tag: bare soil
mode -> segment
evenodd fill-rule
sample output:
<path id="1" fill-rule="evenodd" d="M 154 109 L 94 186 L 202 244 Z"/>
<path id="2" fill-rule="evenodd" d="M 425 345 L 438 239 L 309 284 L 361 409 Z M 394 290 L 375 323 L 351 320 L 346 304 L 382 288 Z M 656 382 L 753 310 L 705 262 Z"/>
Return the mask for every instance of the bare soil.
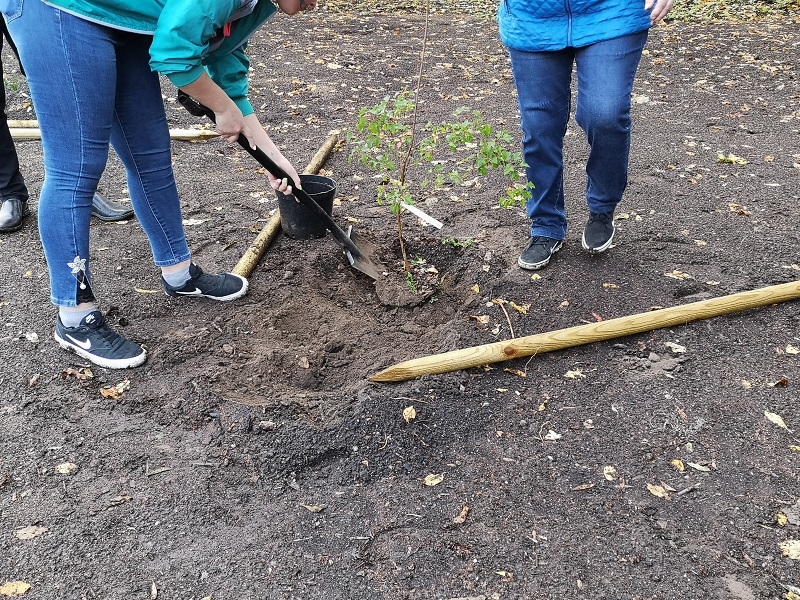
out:
<path id="1" fill-rule="evenodd" d="M 381 295 L 372 280 L 350 267 L 333 236 L 303 242 L 279 235 L 251 275 L 249 295 L 233 303 L 176 300 L 163 295 L 145 238 L 137 223 L 92 223 L 92 269 L 101 308 L 121 331 L 150 350 L 144 367 L 122 372 L 91 367 L 55 345 L 47 273 L 34 217 L 17 233 L 0 236 L 0 583 L 20 581 L 31 585 L 24 597 L 42 599 L 370 599 L 452 598 L 777 599 L 800 587 L 798 560 L 782 555 L 780 543 L 800 539 L 800 403 L 800 304 L 790 302 L 547 354 L 393 384 L 370 383 L 369 376 L 399 361 L 795 281 L 800 273 L 798 214 L 800 166 L 800 48 L 795 20 L 742 24 L 670 24 L 653 30 L 635 87 L 630 186 L 618 211 L 616 247 L 596 258 L 580 250 L 586 142 L 573 121 L 566 139 L 566 187 L 571 226 L 565 247 L 538 279 L 515 265 L 529 228 L 522 210 L 497 208 L 498 180 L 419 199 L 419 206 L 446 225 L 440 231 L 405 216 L 405 242 L 428 294 Z M 359 109 L 414 84 L 425 26 L 422 15 L 356 15 L 323 10 L 292 18 L 280 16 L 251 41 L 253 102 L 286 155 L 302 170 L 332 131 L 344 138 Z M 208 270 L 231 270 L 278 205 L 259 164 L 237 148 L 213 141 L 174 143 L 174 161 L 194 260 Z M 513 84 L 494 22 L 449 14 L 432 17 L 420 99 L 422 120 L 450 120 L 453 109 L 470 105 L 519 137 Z M 339 182 L 333 216 L 376 244 L 395 289 L 405 289 L 394 220 L 375 200 L 378 180 L 349 158 L 344 142 L 329 157 L 322 172 Z M 5 54 L 11 119 L 35 119 L 13 60 Z M 43 175 L 38 141 L 17 144 L 34 207 Z M 123 172 L 113 152 L 100 191 L 117 200 L 127 199 Z M 209 126 L 181 109 L 167 83 L 163 85 L 171 126 Z M 129 388 L 113 399 L 100 391 L 127 382 Z M 781 417 L 788 430 L 765 417 L 765 411 Z M 417 418 L 404 421 L 403 410 L 412 405 Z M 444 476 L 437 486 L 424 483 L 431 474 Z"/>

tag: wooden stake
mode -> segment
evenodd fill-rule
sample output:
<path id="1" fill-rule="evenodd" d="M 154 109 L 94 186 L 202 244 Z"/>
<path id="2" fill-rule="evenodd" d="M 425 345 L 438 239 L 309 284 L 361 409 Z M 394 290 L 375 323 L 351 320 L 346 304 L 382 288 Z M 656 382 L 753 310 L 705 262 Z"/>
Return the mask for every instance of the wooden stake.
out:
<path id="1" fill-rule="evenodd" d="M 9 121 L 9 128 L 13 139 L 18 140 L 36 140 L 41 139 L 41 132 L 37 121 Z M 219 136 L 218 132 L 211 130 L 189 129 L 170 129 L 170 138 L 174 140 L 189 141 L 203 141 L 215 138 Z M 11 124 L 34 124 L 33 125 L 15 126 Z"/>
<path id="2" fill-rule="evenodd" d="M 276 211 L 262 229 L 254 241 L 241 258 L 232 272 L 245 278 L 249 277 L 268 247 L 281 230 L 280 223 L 280 213 Z M 307 174 L 317 174 L 330 153 L 338 142 L 337 134 L 331 134 L 316 153 L 303 172 Z"/>
<path id="3" fill-rule="evenodd" d="M 387 368 L 371 377 L 370 381 L 383 382 L 395 382 L 411 379 L 422 375 L 444 373 L 562 349 L 688 323 L 693 321 L 783 302 L 800 298 L 800 282 L 791 282 L 664 309 L 513 339 L 424 357 L 403 362 Z"/>

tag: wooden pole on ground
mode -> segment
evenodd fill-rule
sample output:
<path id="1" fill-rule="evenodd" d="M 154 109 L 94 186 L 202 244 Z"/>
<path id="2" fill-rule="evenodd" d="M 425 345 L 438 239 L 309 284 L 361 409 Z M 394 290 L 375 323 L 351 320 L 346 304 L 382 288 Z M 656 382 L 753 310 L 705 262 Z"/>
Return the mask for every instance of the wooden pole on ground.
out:
<path id="1" fill-rule="evenodd" d="M 9 121 L 9 128 L 12 138 L 16 140 L 36 140 L 41 139 L 41 132 L 37 121 Z M 215 138 L 219 136 L 217 132 L 212 130 L 192 129 L 179 129 L 170 129 L 170 137 L 172 140 L 191 141 L 203 141 Z"/>
<path id="2" fill-rule="evenodd" d="M 688 323 L 693 321 L 783 302 L 800 298 L 800 282 L 791 282 L 682 305 L 534 335 L 418 358 L 393 365 L 370 377 L 371 382 L 395 382 L 411 379 L 422 375 L 444 373 L 562 349 Z"/>
<path id="3" fill-rule="evenodd" d="M 281 230 L 280 223 L 280 213 L 276 211 L 262 229 L 254 241 L 242 256 L 232 272 L 245 278 L 249 277 L 268 247 Z M 305 174 L 317 174 L 331 152 L 338 142 L 337 134 L 331 134 L 316 153 L 303 172 Z"/>

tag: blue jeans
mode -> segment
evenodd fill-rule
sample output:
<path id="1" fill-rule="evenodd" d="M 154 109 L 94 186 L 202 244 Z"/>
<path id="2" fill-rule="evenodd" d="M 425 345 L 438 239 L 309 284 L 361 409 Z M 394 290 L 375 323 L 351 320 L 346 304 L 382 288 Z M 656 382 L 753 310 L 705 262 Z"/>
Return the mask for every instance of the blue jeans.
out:
<path id="1" fill-rule="evenodd" d="M 531 221 L 531 234 L 560 240 L 566 237 L 567 221 L 564 205 L 563 174 L 563 143 L 571 108 L 571 76 L 574 63 L 577 73 L 577 97 L 576 120 L 586 134 L 590 147 L 586 170 L 587 175 L 586 198 L 589 210 L 596 213 L 613 212 L 626 189 L 631 126 L 630 99 L 634 78 L 648 35 L 646 31 L 597 43 L 584 47 L 545 52 L 525 52 L 508 48 L 517 89 L 523 139 L 523 151 L 528 181 L 535 186 L 526 207 Z"/>
<path id="2" fill-rule="evenodd" d="M 3 3 L 9 30 L 17 46 L 26 74 L 36 114 L 40 124 L 46 174 L 40 196 L 38 216 L 40 234 L 49 270 L 52 303 L 67 307 L 93 299 L 89 263 L 89 228 L 93 195 L 106 165 L 110 142 L 125 167 L 130 197 L 138 220 L 148 239 L 157 266 L 170 266 L 191 258 L 183 229 L 179 199 L 171 163 L 170 138 L 158 76 L 149 67 L 150 36 L 129 33 L 93 23 L 47 5 L 40 0 L 10 0 Z"/>

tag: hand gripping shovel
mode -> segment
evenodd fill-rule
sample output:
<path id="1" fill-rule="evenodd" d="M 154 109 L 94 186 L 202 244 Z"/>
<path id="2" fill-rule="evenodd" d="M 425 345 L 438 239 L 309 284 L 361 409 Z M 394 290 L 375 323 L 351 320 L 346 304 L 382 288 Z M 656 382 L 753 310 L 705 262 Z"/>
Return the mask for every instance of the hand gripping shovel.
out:
<path id="1" fill-rule="evenodd" d="M 294 196 L 303 204 L 310 208 L 317 217 L 330 231 L 343 248 L 351 266 L 375 280 L 379 280 L 387 269 L 375 258 L 376 249 L 370 242 L 360 236 L 349 226 L 348 231 L 344 232 L 323 209 L 306 192 L 292 184 Z M 279 179 L 291 179 L 263 150 L 251 147 L 249 142 L 244 135 L 240 134 L 238 140 L 239 145 L 255 158 L 270 174 Z M 178 100 L 182 106 L 195 116 L 205 116 L 215 122 L 215 115 L 213 111 L 193 99 L 184 92 L 179 90 Z"/>

